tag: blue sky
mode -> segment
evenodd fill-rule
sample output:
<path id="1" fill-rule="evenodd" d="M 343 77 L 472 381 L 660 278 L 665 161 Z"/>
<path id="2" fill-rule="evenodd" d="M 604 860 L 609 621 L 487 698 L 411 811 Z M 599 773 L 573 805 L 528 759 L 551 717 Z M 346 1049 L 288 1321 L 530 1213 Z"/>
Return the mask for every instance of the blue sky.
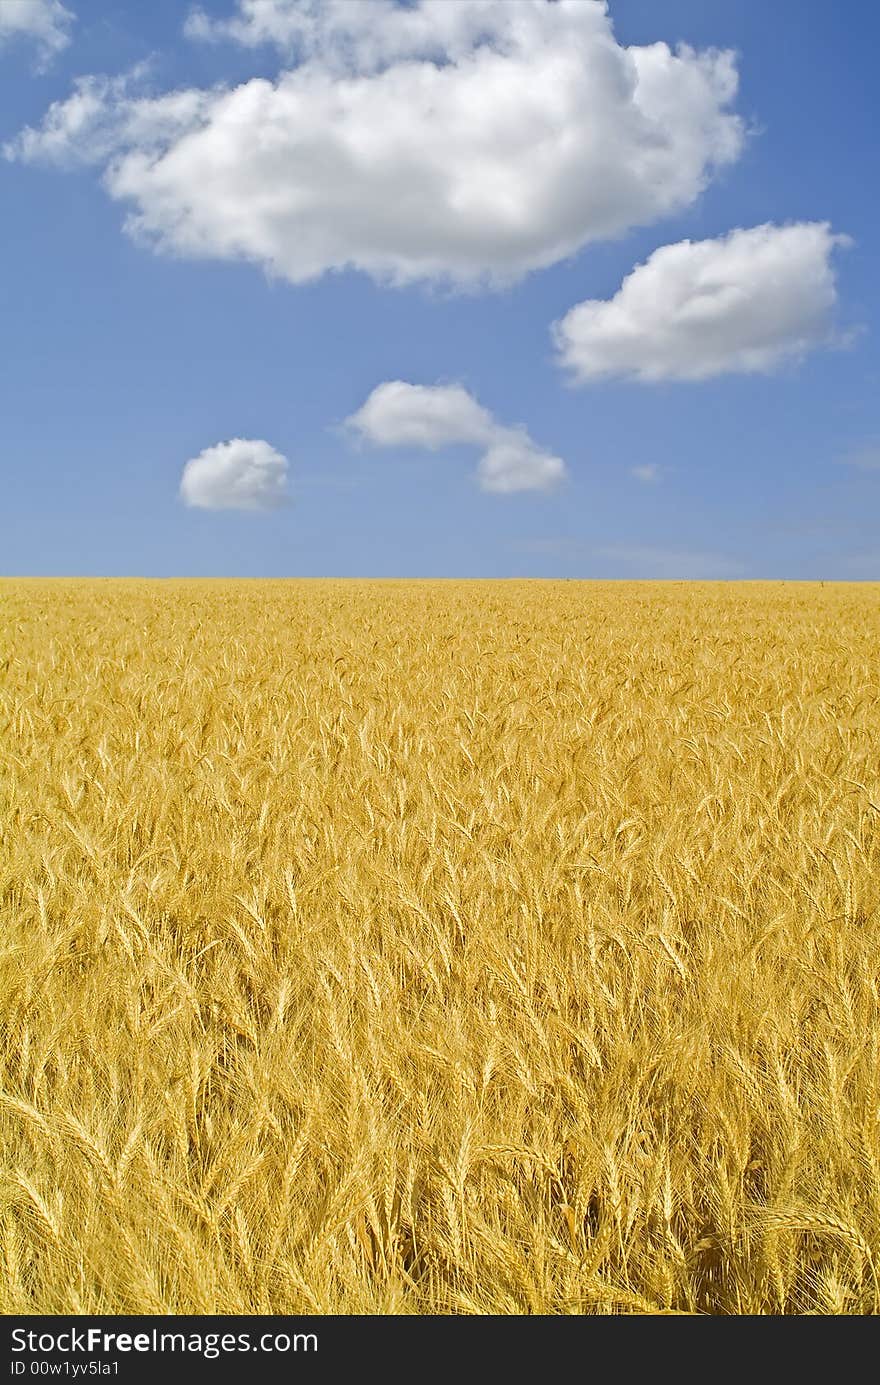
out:
<path id="1" fill-rule="evenodd" d="M 875 62 L 880 14 L 866 2 L 837 7 L 806 0 L 612 0 L 609 23 L 593 0 L 567 5 L 584 70 L 546 0 L 428 0 L 413 39 L 385 0 L 326 5 L 318 37 L 300 0 L 263 0 L 260 32 L 253 0 L 206 0 L 199 18 L 172 0 L 0 0 L 0 274 L 3 572 L 7 574 L 204 576 L 697 577 L 880 579 L 880 384 Z M 657 93 L 635 119 L 624 75 L 636 66 L 648 91 L 647 44 L 671 45 L 656 70 Z M 733 49 L 739 89 L 724 97 L 724 66 L 707 53 Z M 511 36 L 518 9 L 531 27 Z M 187 103 L 169 116 L 169 92 Z"/>

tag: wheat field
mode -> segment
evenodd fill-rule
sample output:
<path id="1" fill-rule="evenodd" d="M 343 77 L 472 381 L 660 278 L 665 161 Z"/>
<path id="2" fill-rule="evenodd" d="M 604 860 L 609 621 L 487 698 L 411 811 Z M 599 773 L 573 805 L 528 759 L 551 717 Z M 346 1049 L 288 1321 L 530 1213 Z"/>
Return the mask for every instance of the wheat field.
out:
<path id="1" fill-rule="evenodd" d="M 864 1314 L 880 1312 L 880 587 L 863 584 L 6 580 L 0 583 L 0 996 L 0 1310 L 6 1313 L 625 1314 Z"/>

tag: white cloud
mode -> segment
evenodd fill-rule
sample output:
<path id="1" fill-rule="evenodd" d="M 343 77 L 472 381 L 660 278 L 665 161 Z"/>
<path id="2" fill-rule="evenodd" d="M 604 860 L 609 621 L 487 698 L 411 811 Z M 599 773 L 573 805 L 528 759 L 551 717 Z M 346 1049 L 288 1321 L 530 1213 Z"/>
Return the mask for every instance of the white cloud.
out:
<path id="1" fill-rule="evenodd" d="M 0 0 L 0 48 L 14 40 L 25 39 L 36 44 L 40 68 L 44 67 L 70 43 L 70 30 L 76 16 L 58 0 Z"/>
<path id="2" fill-rule="evenodd" d="M 358 268 L 380 281 L 400 284 L 421 280 L 501 284 L 565 258 L 591 242 L 667 216 L 694 203 L 716 168 L 737 158 L 744 138 L 743 122 L 730 111 L 738 80 L 733 54 L 657 44 L 627 48 L 617 42 L 602 0 L 423 0 L 407 8 L 382 0 L 243 0 L 232 22 L 190 18 L 189 35 L 279 44 L 290 60 L 275 82 L 257 77 L 233 88 L 194 89 L 152 99 L 95 77 L 86 91 L 101 108 L 82 119 L 83 87 L 6 146 L 7 157 L 57 163 L 102 162 L 108 194 L 129 206 L 128 230 L 157 250 L 192 256 L 249 260 L 297 284 L 333 269 Z"/>
<path id="3" fill-rule="evenodd" d="M 561 458 L 544 452 L 533 443 L 523 428 L 499 429 L 478 465 L 478 476 L 482 490 L 499 493 L 510 493 L 526 490 L 547 490 L 555 488 L 566 476 L 566 468 Z"/>
<path id="4" fill-rule="evenodd" d="M 71 96 L 50 106 L 39 129 L 27 127 L 3 146 L 7 159 L 69 167 L 106 163 L 111 160 L 122 142 L 139 148 L 145 157 L 150 150 L 157 154 L 171 141 L 183 135 L 199 119 L 208 99 L 205 94 L 196 90 L 176 92 L 157 98 L 136 95 L 148 77 L 148 64 L 140 64 L 131 71 L 119 77 L 89 76 L 75 78 Z"/>
<path id="5" fill-rule="evenodd" d="M 210 509 L 264 510 L 277 508 L 286 502 L 288 461 L 266 441 L 235 438 L 208 448 L 185 464 L 180 484 L 180 495 L 187 506 Z"/>
<path id="6" fill-rule="evenodd" d="M 561 362 L 580 383 L 621 375 L 643 380 L 700 380 L 730 372 L 749 373 L 768 372 L 834 339 L 831 318 L 837 299 L 832 250 L 849 242 L 847 237 L 833 234 L 827 223 L 796 223 L 735 230 L 717 239 L 663 246 L 629 274 L 612 300 L 587 300 L 574 307 L 552 328 Z"/>
<path id="7" fill-rule="evenodd" d="M 491 415 L 460 385 L 422 386 L 398 380 L 382 383 L 374 389 L 362 407 L 346 423 L 377 446 L 414 446 L 435 450 L 441 447 L 462 443 L 489 444 L 497 426 Z"/>
<path id="8" fill-rule="evenodd" d="M 345 424 L 366 440 L 378 446 L 409 446 L 434 450 L 458 444 L 473 444 L 483 451 L 476 475 L 483 490 L 498 493 L 551 489 L 565 479 L 566 469 L 563 460 L 541 449 L 522 426 L 504 427 L 460 385 L 421 386 L 398 380 L 385 382 L 376 387 L 362 406 Z"/>
<path id="9" fill-rule="evenodd" d="M 647 484 L 653 483 L 659 479 L 660 471 L 659 466 L 655 463 L 647 463 L 645 464 L 637 465 L 631 468 L 631 475 L 636 479 Z"/>

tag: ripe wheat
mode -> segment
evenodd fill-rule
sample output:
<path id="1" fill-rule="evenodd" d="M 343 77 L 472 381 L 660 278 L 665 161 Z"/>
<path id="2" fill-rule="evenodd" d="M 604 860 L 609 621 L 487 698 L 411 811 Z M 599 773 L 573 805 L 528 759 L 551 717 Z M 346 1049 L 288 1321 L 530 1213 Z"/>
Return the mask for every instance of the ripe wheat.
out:
<path id="1" fill-rule="evenodd" d="M 869 585 L 10 581 L 0 584 L 0 1135 L 0 1310 L 9 1313 L 877 1313 L 880 1229 L 880 588 Z"/>

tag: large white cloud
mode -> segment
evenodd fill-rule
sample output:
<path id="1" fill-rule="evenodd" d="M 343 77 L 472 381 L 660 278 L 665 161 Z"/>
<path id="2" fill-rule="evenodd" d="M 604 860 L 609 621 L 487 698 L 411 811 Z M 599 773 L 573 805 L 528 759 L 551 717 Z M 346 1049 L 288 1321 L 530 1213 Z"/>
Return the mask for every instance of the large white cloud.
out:
<path id="1" fill-rule="evenodd" d="M 348 427 L 376 446 L 409 446 L 434 450 L 458 444 L 472 444 L 483 452 L 476 472 L 482 490 L 499 493 L 551 489 L 561 482 L 567 473 L 562 459 L 541 449 L 522 426 L 503 426 L 460 385 L 422 386 L 398 380 L 384 382 L 375 388 L 360 409 L 346 421 Z"/>
<path id="2" fill-rule="evenodd" d="M 553 329 L 561 363 L 581 382 L 626 375 L 645 381 L 704 379 L 730 372 L 768 372 L 833 338 L 832 313 L 838 298 L 831 255 L 835 247 L 849 243 L 847 237 L 833 234 L 827 223 L 796 223 L 734 230 L 721 238 L 663 246 L 632 271 L 611 300 L 588 300 L 573 307 Z"/>
<path id="3" fill-rule="evenodd" d="M 70 32 L 75 15 L 58 0 L 0 0 L 0 48 L 13 40 L 26 39 L 36 44 L 40 66 L 44 66 L 70 43 Z"/>
<path id="4" fill-rule="evenodd" d="M 180 484 L 180 495 L 187 506 L 210 509 L 264 510 L 277 508 L 286 502 L 288 461 L 266 441 L 235 438 L 205 449 L 185 464 Z"/>
<path id="5" fill-rule="evenodd" d="M 402 283 L 426 279 L 499 284 L 558 261 L 590 243 L 678 211 L 695 201 L 716 168 L 738 157 L 744 135 L 742 122 L 730 109 L 738 84 L 733 54 L 657 44 L 626 48 L 617 42 L 602 0 L 425 0 L 406 8 L 386 0 L 242 0 L 237 18 L 225 24 L 191 18 L 190 35 L 277 42 L 291 57 L 276 81 L 255 78 L 233 88 L 192 89 L 152 98 L 133 83 L 91 78 L 5 147 L 7 157 L 65 165 L 91 159 L 104 164 L 106 190 L 129 207 L 128 230 L 156 249 L 185 255 L 250 260 L 293 282 L 309 281 L 332 269 L 355 267 L 382 281 Z"/>

